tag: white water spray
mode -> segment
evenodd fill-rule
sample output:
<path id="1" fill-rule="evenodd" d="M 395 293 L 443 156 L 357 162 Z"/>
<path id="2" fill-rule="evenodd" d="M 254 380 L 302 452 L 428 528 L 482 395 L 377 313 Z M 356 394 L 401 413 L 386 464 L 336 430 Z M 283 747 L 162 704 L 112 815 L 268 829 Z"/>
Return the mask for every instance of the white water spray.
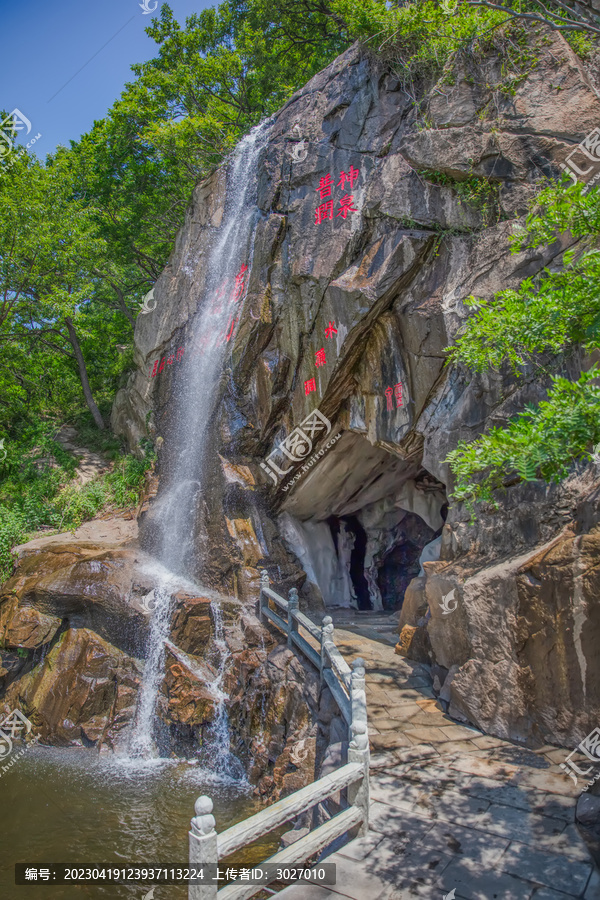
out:
<path id="1" fill-rule="evenodd" d="M 214 628 L 214 636 L 213 645 L 218 657 L 218 668 L 216 678 L 208 685 L 215 699 L 216 707 L 216 716 L 206 735 L 202 755 L 216 773 L 227 778 L 243 779 L 244 775 L 243 767 L 239 761 L 230 751 L 231 736 L 229 726 L 229 720 L 225 701 L 230 698 L 224 690 L 224 679 L 227 663 L 230 657 L 230 652 L 224 637 L 222 610 L 217 601 L 212 601 L 211 606 Z"/>
<path id="2" fill-rule="evenodd" d="M 215 232 L 206 267 L 208 274 L 204 296 L 199 312 L 188 328 L 187 342 L 190 352 L 186 352 L 169 413 L 169 423 L 161 459 L 161 485 L 151 516 L 152 544 L 161 561 L 171 572 L 202 577 L 198 569 L 199 547 L 194 545 L 199 517 L 203 509 L 203 472 L 206 464 L 210 426 L 220 394 L 219 384 L 224 368 L 226 356 L 232 345 L 235 332 L 239 325 L 250 272 L 254 230 L 257 220 L 256 198 L 258 158 L 263 144 L 264 126 L 260 126 L 241 141 L 232 160 L 227 179 L 227 192 L 223 222 Z"/>
<path id="3" fill-rule="evenodd" d="M 225 210 L 221 226 L 217 229 L 207 263 L 208 279 L 200 310 L 188 329 L 188 349 L 201 348 L 201 352 L 187 353 L 178 375 L 176 391 L 169 411 L 171 420 L 161 463 L 161 487 L 148 521 L 150 543 L 161 562 L 171 573 L 199 576 L 197 563 L 200 550 L 194 543 L 198 531 L 197 520 L 203 509 L 202 489 L 211 421 L 219 395 L 219 383 L 224 367 L 225 357 L 239 323 L 249 276 L 257 215 L 256 198 L 258 159 L 267 131 L 266 123 L 252 131 L 237 147 L 228 172 Z M 155 589 L 156 607 L 153 611 L 144 672 L 130 752 L 132 756 L 147 758 L 156 754 L 153 733 L 154 714 L 164 668 L 165 644 L 169 636 L 171 593 L 165 586 Z M 217 713 L 205 748 L 216 772 L 230 777 L 243 778 L 243 767 L 230 751 L 230 735 L 223 683 L 229 652 L 223 633 L 222 612 L 214 602 L 212 606 L 216 648 L 219 658 L 217 678 L 208 685 L 216 699 Z"/>
<path id="4" fill-rule="evenodd" d="M 158 693 L 163 675 L 165 652 L 165 643 L 170 631 L 171 591 L 164 585 L 154 590 L 154 608 L 150 624 L 144 673 L 139 695 L 135 725 L 131 738 L 129 751 L 132 758 L 149 758 L 157 755 L 153 736 L 154 714 Z"/>

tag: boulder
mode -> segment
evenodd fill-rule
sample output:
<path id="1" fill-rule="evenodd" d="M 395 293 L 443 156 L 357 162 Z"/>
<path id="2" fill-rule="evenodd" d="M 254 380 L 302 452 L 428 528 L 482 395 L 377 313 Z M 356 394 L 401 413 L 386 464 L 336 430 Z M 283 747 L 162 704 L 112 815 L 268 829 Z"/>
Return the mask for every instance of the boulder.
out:
<path id="1" fill-rule="evenodd" d="M 42 662 L 8 686 L 2 701 L 2 709 L 5 714 L 17 707 L 29 718 L 43 742 L 65 746 L 88 746 L 114 742 L 117 735 L 133 721 L 140 675 L 140 670 L 136 662 L 121 651 L 87 629 L 71 628 L 62 634 Z"/>

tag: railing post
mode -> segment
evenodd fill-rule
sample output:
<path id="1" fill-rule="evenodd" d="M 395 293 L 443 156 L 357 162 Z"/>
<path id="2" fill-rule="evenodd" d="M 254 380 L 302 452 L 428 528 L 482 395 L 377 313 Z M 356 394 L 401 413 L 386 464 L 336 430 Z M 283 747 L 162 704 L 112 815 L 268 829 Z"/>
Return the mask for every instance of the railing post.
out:
<path id="1" fill-rule="evenodd" d="M 331 669 L 331 661 L 327 651 L 326 644 L 333 641 L 334 631 L 334 627 L 332 619 L 330 616 L 325 616 L 322 621 L 321 636 L 321 668 L 320 672 L 321 682 L 323 681 L 324 675 L 324 670 L 328 668 Z"/>
<path id="2" fill-rule="evenodd" d="M 294 645 L 293 638 L 293 632 L 298 632 L 298 625 L 297 621 L 293 616 L 293 611 L 298 611 L 299 605 L 299 600 L 297 588 L 291 588 L 288 597 L 288 608 L 287 612 L 288 620 L 288 626 L 287 645 L 289 649 L 293 649 Z"/>
<path id="3" fill-rule="evenodd" d="M 348 800 L 349 804 L 357 807 L 363 812 L 363 821 L 359 831 L 359 835 L 366 835 L 368 831 L 369 801 L 369 740 L 368 735 L 364 661 L 358 658 L 353 661 L 350 689 L 351 715 L 351 724 L 350 728 L 351 738 L 348 750 L 348 762 L 359 762 L 363 767 L 363 778 L 348 788 Z"/>
<path id="4" fill-rule="evenodd" d="M 191 828 L 189 832 L 189 859 L 190 867 L 199 867 L 205 865 L 218 863 L 217 834 L 215 828 L 215 819 L 212 814 L 213 806 L 212 800 L 207 796 L 201 796 L 196 800 L 195 807 L 196 816 L 191 819 Z M 218 884 L 201 884 L 189 884 L 188 891 L 188 900 L 217 900 Z"/>
<path id="5" fill-rule="evenodd" d="M 352 663 L 352 673 L 351 671 L 349 690 L 351 710 L 351 722 L 367 722 L 366 690 L 364 660 L 361 658 L 356 658 Z M 351 734 L 349 739 L 352 740 Z"/>
<path id="6" fill-rule="evenodd" d="M 269 576 L 267 570 L 262 569 L 261 572 L 261 577 L 259 599 L 259 604 L 258 617 L 262 624 L 266 623 L 262 612 L 264 603 L 268 603 L 268 598 L 263 593 L 263 589 L 268 588 L 269 586 Z"/>

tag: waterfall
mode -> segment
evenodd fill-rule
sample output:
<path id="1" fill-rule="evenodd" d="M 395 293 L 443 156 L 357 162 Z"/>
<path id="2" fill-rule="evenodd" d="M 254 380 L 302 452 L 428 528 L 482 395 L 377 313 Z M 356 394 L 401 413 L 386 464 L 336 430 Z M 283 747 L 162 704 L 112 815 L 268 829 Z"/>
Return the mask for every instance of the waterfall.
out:
<path id="1" fill-rule="evenodd" d="M 216 702 L 216 717 L 207 732 L 202 753 L 203 758 L 218 775 L 240 779 L 244 777 L 243 767 L 237 758 L 230 751 L 230 739 L 229 720 L 225 703 L 228 697 L 223 688 L 223 684 L 227 662 L 230 656 L 229 649 L 224 638 L 222 612 L 221 608 L 216 601 L 211 601 L 211 607 L 215 632 L 213 644 L 219 658 L 216 678 L 209 685 Z"/>
<path id="2" fill-rule="evenodd" d="M 202 305 L 188 329 L 187 341 L 190 352 L 186 351 L 169 414 L 170 421 L 163 436 L 165 441 L 161 455 L 161 486 L 152 511 L 151 522 L 153 534 L 149 537 L 155 554 L 172 572 L 200 577 L 197 564 L 198 548 L 194 546 L 198 518 L 202 511 L 203 470 L 207 463 L 209 428 L 220 392 L 219 385 L 227 352 L 238 324 L 250 271 L 254 229 L 258 218 L 256 201 L 258 157 L 263 145 L 266 127 L 263 123 L 240 142 L 231 162 L 227 179 L 227 192 L 222 224 L 216 229 L 205 266 L 207 277 Z"/>
<path id="3" fill-rule="evenodd" d="M 153 733 L 154 713 L 164 669 L 165 643 L 169 635 L 171 612 L 171 592 L 167 584 L 154 589 L 154 608 L 150 624 L 144 673 L 140 689 L 135 723 L 130 742 L 129 752 L 130 758 L 150 758 L 156 755 Z"/>
<path id="4" fill-rule="evenodd" d="M 220 393 L 219 384 L 224 368 L 225 357 L 238 325 L 251 267 L 255 227 L 259 215 L 256 203 L 258 158 L 268 133 L 268 123 L 262 123 L 240 142 L 230 161 L 224 211 L 220 226 L 215 228 L 211 245 L 204 265 L 207 273 L 206 284 L 199 310 L 188 327 L 183 365 L 179 369 L 163 435 L 164 443 L 160 461 L 161 482 L 158 496 L 142 531 L 142 540 L 170 573 L 201 579 L 201 567 L 197 564 L 201 549 L 194 544 L 198 521 L 202 511 L 203 472 L 206 465 L 210 425 Z M 136 722 L 130 746 L 131 756 L 147 758 L 155 754 L 152 730 L 157 697 L 163 675 L 166 642 L 169 637 L 171 594 L 165 586 L 155 589 L 156 606 L 152 614 L 145 667 L 140 692 Z M 215 695 L 217 716 L 209 734 L 204 754 L 218 774 L 239 777 L 243 775 L 241 764 L 230 752 L 229 724 L 222 685 L 229 653 L 223 634 L 222 614 L 219 605 L 212 603 L 215 632 L 215 649 L 219 657 L 218 673 L 214 682 L 208 685 Z"/>

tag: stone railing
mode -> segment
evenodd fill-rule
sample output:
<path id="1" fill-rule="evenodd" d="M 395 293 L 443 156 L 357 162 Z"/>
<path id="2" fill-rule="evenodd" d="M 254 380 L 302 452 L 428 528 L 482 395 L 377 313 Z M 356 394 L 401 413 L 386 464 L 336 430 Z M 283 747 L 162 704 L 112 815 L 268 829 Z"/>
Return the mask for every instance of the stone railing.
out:
<path id="1" fill-rule="evenodd" d="M 189 833 L 189 857 L 191 866 L 214 864 L 325 801 L 342 790 L 346 791 L 347 807 L 288 847 L 263 862 L 277 866 L 297 866 L 311 859 L 335 840 L 348 832 L 366 835 L 368 828 L 369 787 L 369 750 L 364 668 L 362 659 L 355 659 L 351 670 L 334 644 L 334 628 L 331 617 L 324 617 L 321 629 L 299 610 L 297 589 L 290 589 L 288 602 L 269 588 L 268 572 L 262 571 L 259 610 L 261 621 L 267 620 L 287 635 L 288 647 L 298 650 L 320 671 L 321 683 L 328 686 L 348 727 L 349 744 L 347 764 L 217 835 L 211 798 L 204 796 L 197 799 Z M 189 900 L 244 900 L 264 890 L 264 885 L 230 884 L 220 889 L 216 885 L 200 884 L 189 885 Z"/>

